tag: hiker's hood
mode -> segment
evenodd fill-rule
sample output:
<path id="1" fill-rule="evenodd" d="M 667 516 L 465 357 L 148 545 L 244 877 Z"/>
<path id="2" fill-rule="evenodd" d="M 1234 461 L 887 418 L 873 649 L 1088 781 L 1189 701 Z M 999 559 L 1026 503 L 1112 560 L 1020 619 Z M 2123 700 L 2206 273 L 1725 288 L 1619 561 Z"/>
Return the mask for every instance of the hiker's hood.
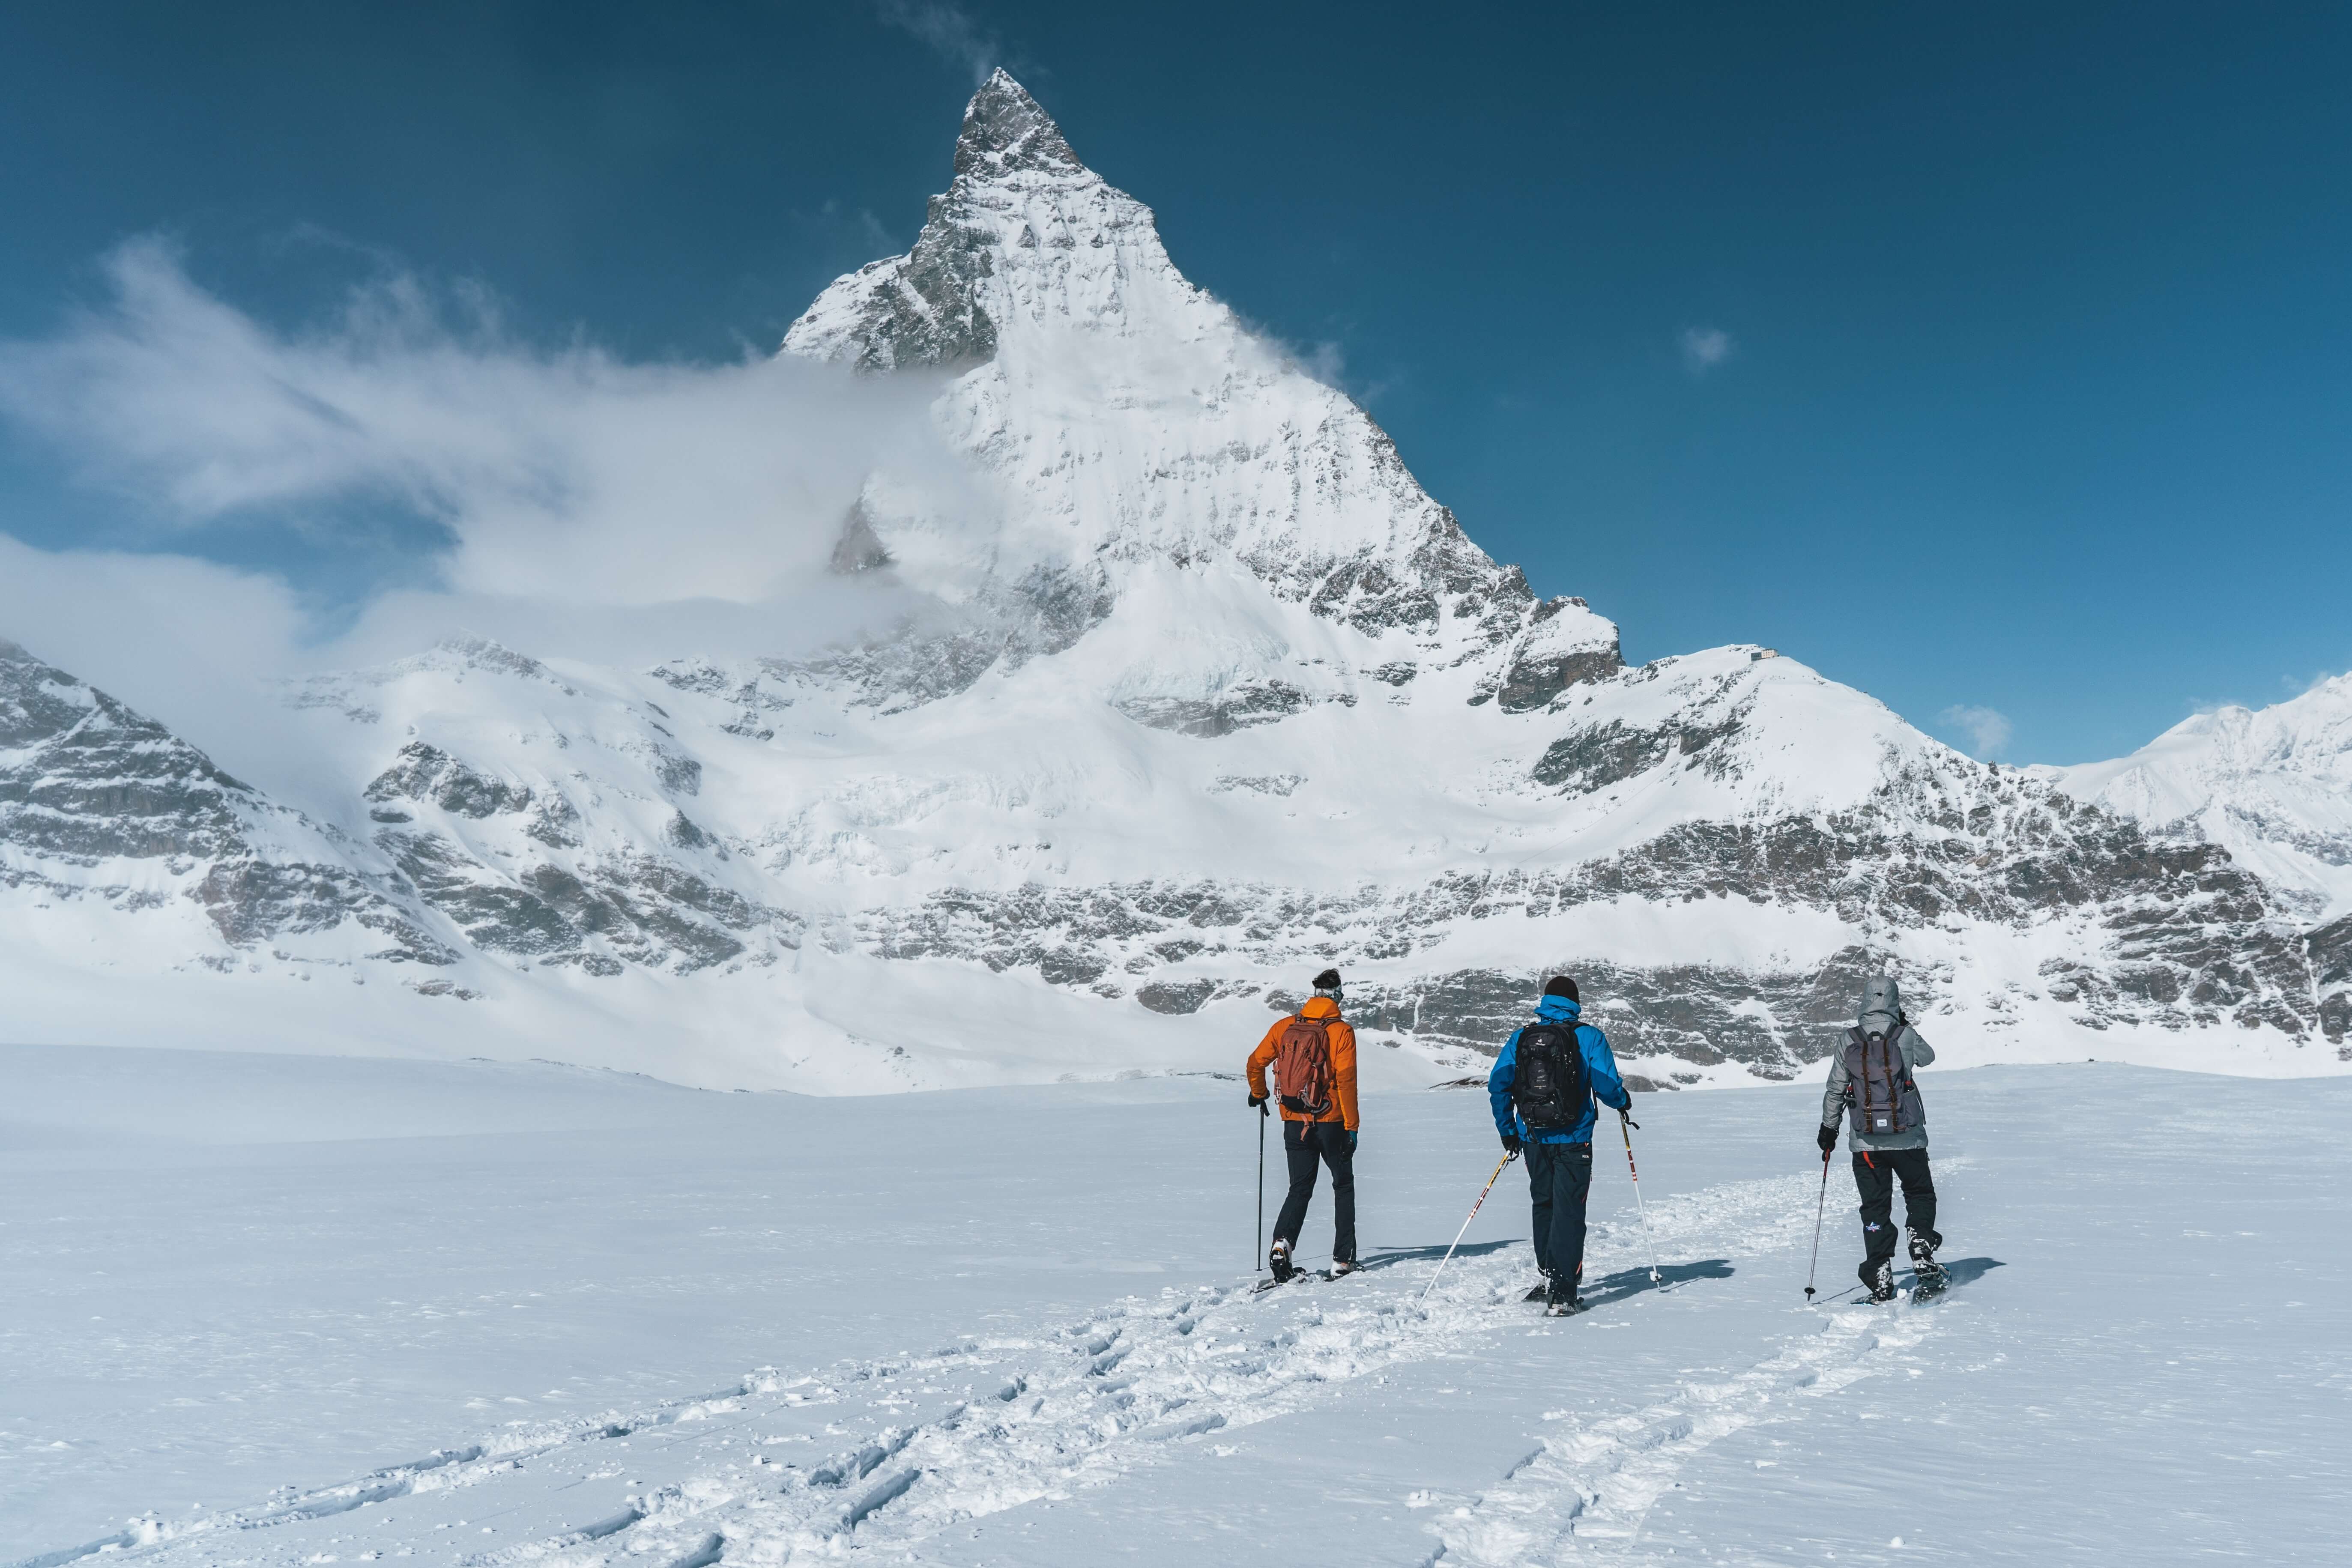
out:
<path id="1" fill-rule="evenodd" d="M 1866 981 L 1856 1025 L 1866 1032 L 1891 1033 L 1901 1014 L 1901 1001 L 1897 983 L 1891 975 L 1879 975 Z"/>
<path id="2" fill-rule="evenodd" d="M 1300 1016 L 1308 1018 L 1337 1017 L 1340 1012 L 1339 1004 L 1333 998 L 1322 995 L 1316 995 L 1308 999 L 1300 1009 Z"/>
<path id="3" fill-rule="evenodd" d="M 1580 1013 L 1580 1005 L 1577 1001 L 1559 995 L 1546 995 L 1539 1001 L 1536 1012 L 1537 1018 L 1542 1022 L 1557 1024 L 1572 1021 L 1578 1018 Z"/>

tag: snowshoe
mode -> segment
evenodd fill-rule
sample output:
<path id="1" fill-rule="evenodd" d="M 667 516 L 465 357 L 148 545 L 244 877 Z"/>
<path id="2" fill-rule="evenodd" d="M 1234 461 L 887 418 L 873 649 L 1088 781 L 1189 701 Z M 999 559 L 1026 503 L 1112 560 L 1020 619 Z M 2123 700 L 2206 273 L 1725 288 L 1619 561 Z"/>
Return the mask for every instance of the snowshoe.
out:
<path id="1" fill-rule="evenodd" d="M 1569 1316 L 1588 1310 L 1588 1304 L 1576 1295 L 1576 1282 L 1573 1279 L 1556 1277 L 1548 1282 L 1546 1293 L 1546 1311 L 1549 1316 Z"/>
<path id="2" fill-rule="evenodd" d="M 1931 1300 L 1942 1293 L 1949 1284 L 1949 1274 L 1933 1255 L 1941 1237 L 1928 1237 L 1913 1231 L 1909 1239 L 1909 1255 L 1915 1268 L 1915 1281 L 1910 1299 L 1916 1303 Z"/>
<path id="3" fill-rule="evenodd" d="M 1884 1303 L 1893 1300 L 1896 1296 L 1891 1258 L 1866 1262 L 1857 1270 L 1860 1279 L 1869 1291 L 1867 1299 L 1871 1303 Z"/>
<path id="4" fill-rule="evenodd" d="M 1355 1259 L 1335 1259 L 1323 1277 L 1328 1279 L 1335 1279 L 1361 1270 L 1362 1265 Z"/>
<path id="5" fill-rule="evenodd" d="M 1548 1301 L 1551 1287 L 1549 1282 L 1538 1283 L 1523 1295 L 1522 1300 L 1529 1303 Z"/>
<path id="6" fill-rule="evenodd" d="M 1277 1237 L 1270 1248 L 1268 1261 L 1274 1284 L 1288 1283 L 1299 1271 L 1291 1261 L 1291 1244 Z"/>

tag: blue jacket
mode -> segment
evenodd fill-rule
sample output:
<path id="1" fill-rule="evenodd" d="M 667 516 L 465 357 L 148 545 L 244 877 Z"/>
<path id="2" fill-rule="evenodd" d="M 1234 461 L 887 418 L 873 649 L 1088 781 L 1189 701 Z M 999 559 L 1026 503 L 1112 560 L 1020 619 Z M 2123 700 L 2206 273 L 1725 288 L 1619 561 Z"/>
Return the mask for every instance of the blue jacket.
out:
<path id="1" fill-rule="evenodd" d="M 1532 1132 L 1522 1124 L 1511 1095 L 1516 1078 L 1517 1050 L 1525 1027 L 1514 1033 L 1498 1056 L 1486 1085 L 1498 1134 L 1549 1144 L 1586 1143 L 1592 1138 L 1596 1111 L 1590 1099 L 1574 1126 Z M 1580 1005 L 1564 997 L 1544 996 L 1537 1010 L 1537 1022 L 1573 1025 L 1593 1092 L 1614 1110 L 1630 1110 L 1630 1097 L 1619 1076 L 1611 1048 L 1601 1028 L 1579 1022 Z"/>

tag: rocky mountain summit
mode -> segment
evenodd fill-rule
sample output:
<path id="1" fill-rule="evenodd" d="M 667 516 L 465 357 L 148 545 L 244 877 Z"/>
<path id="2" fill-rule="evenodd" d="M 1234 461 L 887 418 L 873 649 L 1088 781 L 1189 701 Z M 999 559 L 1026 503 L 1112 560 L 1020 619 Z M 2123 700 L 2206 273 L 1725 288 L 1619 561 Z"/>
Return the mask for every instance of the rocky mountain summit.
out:
<path id="1" fill-rule="evenodd" d="M 864 1089 L 1177 1069 L 1224 1069 L 1318 967 L 1342 966 L 1375 1082 L 1418 1085 L 1475 1068 L 1552 967 L 1574 969 L 1633 1078 L 1655 1087 L 1792 1077 L 1828 1052 L 1864 974 L 1892 964 L 1948 1061 L 2109 1058 L 2261 1071 L 2333 1069 L 2345 1053 L 2352 924 L 2246 844 L 2132 805 L 2153 786 L 1994 767 L 1944 748 L 1866 696 L 1762 647 L 1723 647 L 1626 667 L 1614 626 L 1577 598 L 1539 599 L 1419 487 L 1378 425 L 1181 277 L 1146 208 L 1089 170 L 1034 99 L 1001 72 L 971 100 L 943 192 L 911 250 L 836 280 L 791 329 L 782 350 L 937 387 L 931 413 L 970 482 L 876 471 L 840 525 L 833 571 L 890 578 L 915 606 L 902 622 L 808 658 L 679 655 L 647 669 L 548 659 L 469 638 L 378 668 L 318 675 L 276 694 L 341 783 L 299 813 L 221 773 L 192 745 L 16 649 L 0 666 L 0 900 L 37 1026 L 67 1038 L 215 1026 L 623 1066 L 695 1082 Z M 2246 810 L 2326 863 L 2332 817 L 2280 784 Z"/>

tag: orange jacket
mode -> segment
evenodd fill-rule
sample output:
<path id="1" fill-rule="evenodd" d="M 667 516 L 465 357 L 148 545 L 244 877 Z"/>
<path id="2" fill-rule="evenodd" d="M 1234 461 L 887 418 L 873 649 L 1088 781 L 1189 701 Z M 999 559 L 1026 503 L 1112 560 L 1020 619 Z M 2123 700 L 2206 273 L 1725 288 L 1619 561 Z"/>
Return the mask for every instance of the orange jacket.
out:
<path id="1" fill-rule="evenodd" d="M 1339 1018 L 1339 1006 L 1328 997 L 1318 996 L 1310 998 L 1300 1010 L 1300 1017 L 1335 1019 L 1327 1031 L 1334 1088 L 1334 1109 L 1319 1118 L 1307 1118 L 1277 1105 L 1285 1121 L 1340 1121 L 1350 1132 L 1359 1129 L 1356 1071 L 1356 1043 L 1352 1026 Z M 1247 1060 L 1247 1079 L 1251 1093 L 1262 1096 L 1268 1094 L 1266 1069 L 1276 1055 L 1281 1037 L 1293 1020 L 1287 1016 L 1275 1023 Z"/>

